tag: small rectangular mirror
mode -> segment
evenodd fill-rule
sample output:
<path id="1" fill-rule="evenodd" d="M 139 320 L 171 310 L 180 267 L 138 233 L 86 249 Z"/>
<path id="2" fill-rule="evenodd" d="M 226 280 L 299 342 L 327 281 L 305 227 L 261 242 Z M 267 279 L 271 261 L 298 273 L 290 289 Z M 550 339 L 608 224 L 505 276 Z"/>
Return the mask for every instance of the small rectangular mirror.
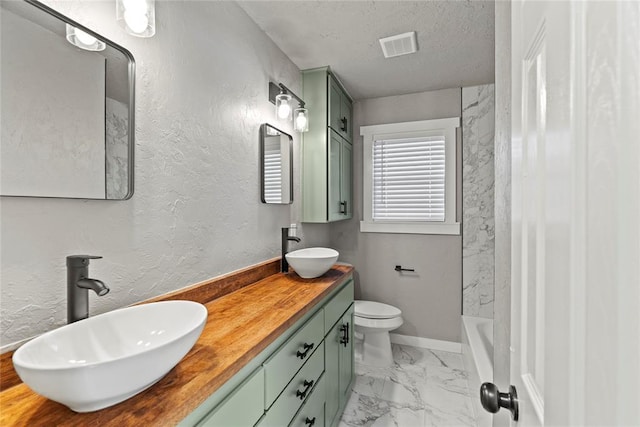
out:
<path id="1" fill-rule="evenodd" d="M 127 50 L 35 0 L 0 2 L 0 24 L 2 45 L 0 50 L 2 71 L 0 88 L 2 119 L 0 125 L 0 195 L 9 196 L 125 200 L 133 195 L 134 113 L 134 59 Z"/>
<path id="2" fill-rule="evenodd" d="M 272 204 L 289 204 L 293 202 L 293 140 L 290 135 L 266 123 L 261 125 L 260 132 L 261 172 L 261 197 L 263 203 Z"/>

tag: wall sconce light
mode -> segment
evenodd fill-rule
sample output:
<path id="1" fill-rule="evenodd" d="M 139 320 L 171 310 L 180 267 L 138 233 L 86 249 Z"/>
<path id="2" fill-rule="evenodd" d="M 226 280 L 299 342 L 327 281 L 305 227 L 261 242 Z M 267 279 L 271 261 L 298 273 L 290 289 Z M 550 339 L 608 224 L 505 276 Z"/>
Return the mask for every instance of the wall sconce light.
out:
<path id="1" fill-rule="evenodd" d="M 277 84 L 270 82 L 269 85 L 269 100 L 276 105 L 276 117 L 281 120 L 288 121 L 292 119 L 292 112 L 293 114 L 294 130 L 301 132 L 307 132 L 309 128 L 308 123 L 308 111 L 305 107 L 304 109 L 305 103 L 302 99 L 281 83 Z M 295 98 L 299 105 L 295 112 L 292 104 L 292 98 Z"/>
<path id="2" fill-rule="evenodd" d="M 134 36 L 141 37 L 152 37 L 155 33 L 155 0 L 116 0 L 116 14 L 117 22 L 124 28 L 126 32 Z"/>
<path id="3" fill-rule="evenodd" d="M 100 51 L 104 50 L 106 46 L 105 43 L 99 40 L 95 37 L 87 33 L 86 32 L 68 24 L 66 24 L 66 37 L 67 41 L 75 46 L 85 50 L 92 51 Z"/>

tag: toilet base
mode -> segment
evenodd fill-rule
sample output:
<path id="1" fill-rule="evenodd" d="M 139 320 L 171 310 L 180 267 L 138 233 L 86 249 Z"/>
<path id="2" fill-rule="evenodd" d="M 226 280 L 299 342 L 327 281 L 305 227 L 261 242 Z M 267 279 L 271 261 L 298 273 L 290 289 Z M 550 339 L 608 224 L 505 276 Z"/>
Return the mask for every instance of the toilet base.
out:
<path id="1" fill-rule="evenodd" d="M 389 331 L 372 331 L 368 330 L 363 333 L 364 339 L 360 342 L 356 343 L 356 360 L 361 363 L 372 366 L 383 367 L 387 367 L 393 365 L 393 360 Z"/>

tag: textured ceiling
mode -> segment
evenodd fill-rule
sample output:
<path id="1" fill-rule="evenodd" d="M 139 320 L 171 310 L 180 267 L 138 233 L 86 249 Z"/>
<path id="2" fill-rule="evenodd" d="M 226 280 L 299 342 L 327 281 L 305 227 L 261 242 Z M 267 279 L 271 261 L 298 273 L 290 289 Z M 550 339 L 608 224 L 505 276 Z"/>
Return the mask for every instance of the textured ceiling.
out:
<path id="1" fill-rule="evenodd" d="M 488 83 L 494 81 L 494 5 L 493 1 L 310 1 L 238 1 L 240 5 L 247 13 L 301 70 L 329 65 L 355 99 L 361 99 Z M 419 52 L 389 59 L 384 58 L 377 39 L 410 31 L 417 31 Z"/>

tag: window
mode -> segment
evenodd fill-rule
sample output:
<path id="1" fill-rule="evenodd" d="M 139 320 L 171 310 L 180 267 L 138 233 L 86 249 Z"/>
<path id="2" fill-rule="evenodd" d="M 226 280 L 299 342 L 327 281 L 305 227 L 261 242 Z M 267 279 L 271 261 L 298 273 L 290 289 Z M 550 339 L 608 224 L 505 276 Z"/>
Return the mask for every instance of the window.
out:
<path id="1" fill-rule="evenodd" d="M 455 154 L 456 128 L 460 126 L 460 118 L 453 118 L 361 127 L 361 134 L 364 138 L 364 195 L 364 217 L 360 227 L 361 232 L 409 233 L 416 234 L 460 234 L 460 225 L 456 221 L 456 158 Z"/>

